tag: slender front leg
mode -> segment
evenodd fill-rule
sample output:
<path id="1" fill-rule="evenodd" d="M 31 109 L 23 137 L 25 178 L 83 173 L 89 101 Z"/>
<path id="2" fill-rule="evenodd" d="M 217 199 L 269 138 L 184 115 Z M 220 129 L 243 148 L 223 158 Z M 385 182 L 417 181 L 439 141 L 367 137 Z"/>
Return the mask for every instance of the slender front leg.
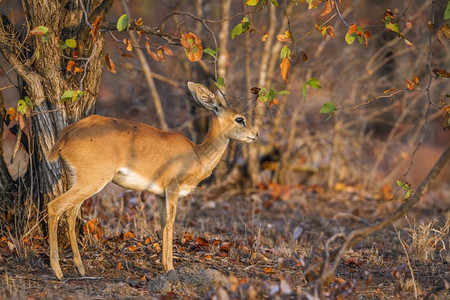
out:
<path id="1" fill-rule="evenodd" d="M 176 213 L 178 197 L 178 192 L 165 191 L 165 198 L 161 197 L 157 197 L 160 216 L 161 229 L 163 238 L 162 245 L 162 264 L 165 271 L 167 272 L 174 269 L 173 264 L 173 229 Z"/>
<path id="2" fill-rule="evenodd" d="M 80 255 L 78 247 L 76 235 L 75 231 L 76 219 L 78 211 L 79 211 L 80 205 L 77 205 L 68 210 L 67 215 L 67 220 L 69 228 L 69 234 L 71 245 L 73 256 L 74 264 L 80 276 L 84 276 L 85 275 L 85 271 Z"/>

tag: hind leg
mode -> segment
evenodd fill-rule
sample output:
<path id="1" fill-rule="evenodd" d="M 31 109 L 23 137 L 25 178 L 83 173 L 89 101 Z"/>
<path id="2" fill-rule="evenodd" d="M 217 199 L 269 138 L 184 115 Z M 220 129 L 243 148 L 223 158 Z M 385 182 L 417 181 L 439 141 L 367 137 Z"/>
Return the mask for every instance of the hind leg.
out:
<path id="1" fill-rule="evenodd" d="M 67 215 L 67 220 L 69 228 L 69 234 L 70 240 L 73 256 L 74 264 L 80 276 L 84 276 L 85 274 L 85 270 L 80 256 L 75 229 L 76 221 L 77 214 L 81 205 L 76 205 L 68 210 Z"/>
<path id="2" fill-rule="evenodd" d="M 79 273 L 84 271 L 76 242 L 75 231 L 75 226 L 74 222 L 78 209 L 85 200 L 99 191 L 106 185 L 107 181 L 94 186 L 81 183 L 77 183 L 66 192 L 52 201 L 48 205 L 48 216 L 50 255 L 50 263 L 54 273 L 58 280 L 62 280 L 63 276 L 60 266 L 59 261 L 57 234 L 57 229 L 59 217 L 65 212 L 70 209 L 68 220 L 69 224 L 69 234 L 72 246 L 72 249 L 75 249 L 74 254 L 75 263 Z"/>

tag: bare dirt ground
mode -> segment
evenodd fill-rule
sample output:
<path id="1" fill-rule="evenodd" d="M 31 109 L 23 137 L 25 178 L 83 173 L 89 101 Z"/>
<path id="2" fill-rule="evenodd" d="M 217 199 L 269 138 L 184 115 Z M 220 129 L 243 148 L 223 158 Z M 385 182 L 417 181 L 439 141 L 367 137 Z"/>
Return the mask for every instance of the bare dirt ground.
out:
<path id="1" fill-rule="evenodd" d="M 61 264 L 65 278 L 62 282 L 55 280 L 49 265 L 48 246 L 45 238 L 31 237 L 19 243 L 6 236 L 2 237 L 0 244 L 0 299 L 98 299 L 207 298 L 221 299 L 298 298 L 302 292 L 306 292 L 316 277 L 314 271 L 304 277 L 301 272 L 320 258 L 324 242 L 336 232 L 348 232 L 384 216 L 400 203 L 381 201 L 374 195 L 359 195 L 357 187 L 345 186 L 338 190 L 326 191 L 320 186 L 304 186 L 286 187 L 273 185 L 252 191 L 236 189 L 217 194 L 205 194 L 200 191 L 179 203 L 174 251 L 174 263 L 178 273 L 160 276 L 163 272 L 160 260 L 161 242 L 157 234 L 158 222 L 156 202 L 152 195 L 126 192 L 114 197 L 103 194 L 87 201 L 84 211 L 85 226 L 80 241 L 81 254 L 86 270 L 86 277 L 78 277 L 73 266 L 70 247 L 60 250 Z M 445 186 L 433 190 L 401 221 L 361 242 L 347 253 L 337 269 L 336 276 L 327 280 L 324 297 L 330 299 L 411 299 L 415 297 L 431 299 L 447 299 L 450 295 L 448 289 L 450 275 L 449 228 L 449 190 Z M 338 247 L 340 243 L 331 243 L 331 249 Z M 184 282 L 179 285 L 177 279 L 184 278 Z M 168 283 L 168 277 L 176 280 Z"/>

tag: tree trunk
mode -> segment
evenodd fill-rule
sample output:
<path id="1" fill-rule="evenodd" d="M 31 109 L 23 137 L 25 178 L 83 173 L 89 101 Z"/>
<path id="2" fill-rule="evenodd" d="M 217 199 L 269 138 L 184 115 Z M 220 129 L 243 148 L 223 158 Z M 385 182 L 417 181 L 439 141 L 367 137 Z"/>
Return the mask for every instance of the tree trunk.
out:
<path id="1" fill-rule="evenodd" d="M 274 39 L 277 21 L 276 16 L 276 8 L 274 5 L 270 5 L 269 12 L 270 10 L 270 20 L 268 34 L 268 38 L 265 43 L 264 47 L 263 56 L 261 60 L 258 87 L 262 88 L 266 86 L 268 77 L 267 71 L 272 47 L 275 41 Z M 259 164 L 259 152 L 260 142 L 256 140 L 256 142 L 249 144 L 248 170 L 253 186 L 256 186 L 259 182 L 260 165 Z M 266 110 L 266 105 L 260 101 L 257 101 L 253 116 L 253 127 L 258 131 L 263 127 L 263 120 Z"/>
<path id="2" fill-rule="evenodd" d="M 61 166 L 57 163 L 48 163 L 46 156 L 55 141 L 58 132 L 67 125 L 93 113 L 102 70 L 102 55 L 104 51 L 104 34 L 98 34 L 96 41 L 92 38 L 90 25 L 95 21 L 98 15 L 103 21 L 112 4 L 113 0 L 94 0 L 90 2 L 90 6 L 85 8 L 81 5 L 81 1 L 73 0 L 65 1 L 43 0 L 23 0 L 23 9 L 28 27 L 28 31 L 38 26 L 44 26 L 48 28 L 48 33 L 44 36 L 22 36 L 17 33 L 2 10 L 2 21 L 0 25 L 0 50 L 11 66 L 24 81 L 24 90 L 20 91 L 21 95 L 27 95 L 33 102 L 31 123 L 32 125 L 30 150 L 33 151 L 32 160 L 28 171 L 33 184 L 31 197 L 39 200 L 36 206 L 40 211 L 46 209 L 47 203 L 66 190 L 68 185 L 65 176 L 61 176 Z M 84 94 L 73 103 L 69 100 L 63 104 L 60 100 L 65 90 L 84 91 Z M 84 71 L 76 73 L 67 70 L 67 63 L 72 60 Z M 76 49 L 67 48 L 63 50 L 61 46 L 68 39 L 76 39 L 77 45 Z M 77 51 L 77 56 L 72 52 Z"/>

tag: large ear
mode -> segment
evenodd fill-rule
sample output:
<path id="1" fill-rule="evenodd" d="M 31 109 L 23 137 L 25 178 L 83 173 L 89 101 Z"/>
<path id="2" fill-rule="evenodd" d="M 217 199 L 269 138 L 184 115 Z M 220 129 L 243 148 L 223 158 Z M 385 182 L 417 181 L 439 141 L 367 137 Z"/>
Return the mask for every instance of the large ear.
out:
<path id="1" fill-rule="evenodd" d="M 222 106 L 213 92 L 208 89 L 208 88 L 201 84 L 192 82 L 188 82 L 187 85 L 196 103 L 197 104 L 202 107 L 215 112 L 217 115 L 220 111 L 221 107 Z"/>

